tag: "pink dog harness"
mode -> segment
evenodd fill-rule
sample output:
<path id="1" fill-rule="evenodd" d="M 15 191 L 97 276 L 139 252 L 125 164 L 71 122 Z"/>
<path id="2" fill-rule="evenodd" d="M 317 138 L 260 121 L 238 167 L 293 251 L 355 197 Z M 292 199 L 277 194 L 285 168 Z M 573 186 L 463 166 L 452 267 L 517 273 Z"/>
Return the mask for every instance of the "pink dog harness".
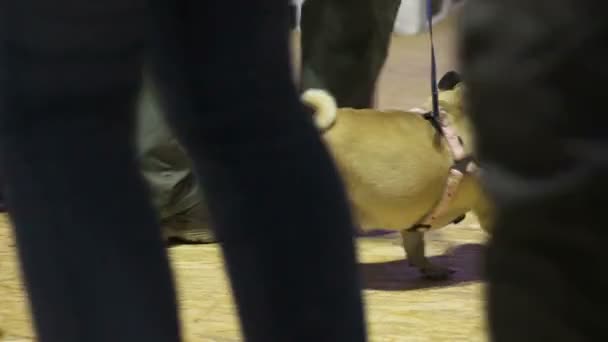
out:
<path id="1" fill-rule="evenodd" d="M 457 191 L 460 183 L 466 173 L 475 173 L 478 169 L 473 157 L 465 154 L 463 143 L 452 125 L 447 115 L 446 111 L 440 108 L 439 114 L 436 119 L 428 112 L 420 108 L 414 108 L 408 111 L 423 115 L 425 119 L 430 120 L 431 123 L 446 140 L 454 162 L 450 169 L 441 199 L 437 203 L 433 209 L 420 221 L 408 229 L 410 231 L 425 231 L 431 229 L 435 220 L 443 214 L 444 214 Z M 464 218 L 464 216 L 454 221 L 457 222 Z"/>

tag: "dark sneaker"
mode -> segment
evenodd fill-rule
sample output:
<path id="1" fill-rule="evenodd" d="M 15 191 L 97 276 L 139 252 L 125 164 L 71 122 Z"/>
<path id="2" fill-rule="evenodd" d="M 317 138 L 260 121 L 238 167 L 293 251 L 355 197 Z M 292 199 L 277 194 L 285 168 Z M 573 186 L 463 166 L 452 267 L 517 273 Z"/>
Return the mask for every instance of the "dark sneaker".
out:
<path id="1" fill-rule="evenodd" d="M 201 204 L 197 204 L 192 208 L 161 221 L 164 238 L 168 241 L 175 240 L 182 242 L 193 243 L 214 243 L 218 242 L 210 225 L 208 212 L 206 207 Z"/>

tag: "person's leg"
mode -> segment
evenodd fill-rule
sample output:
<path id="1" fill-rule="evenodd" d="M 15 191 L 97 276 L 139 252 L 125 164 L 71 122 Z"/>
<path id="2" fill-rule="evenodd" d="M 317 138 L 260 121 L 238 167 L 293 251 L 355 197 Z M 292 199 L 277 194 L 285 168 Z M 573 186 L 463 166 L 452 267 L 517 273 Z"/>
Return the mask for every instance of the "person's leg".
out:
<path id="1" fill-rule="evenodd" d="M 301 33 L 302 66 L 301 83 L 303 89 L 314 88 L 328 89 L 336 99 L 339 107 L 370 108 L 374 106 L 374 101 L 376 82 L 386 59 L 396 16 L 401 0 L 306 0 L 302 6 Z"/>
<path id="2" fill-rule="evenodd" d="M 168 218 L 193 206 L 201 200 L 197 184 L 193 176 L 192 164 L 187 154 L 167 124 L 162 111 L 158 103 L 157 92 L 150 79 L 144 75 L 144 81 L 138 110 L 137 137 L 137 148 L 142 172 L 150 188 L 153 203 L 159 210 L 161 218 Z"/>
<path id="3" fill-rule="evenodd" d="M 18 250 L 39 342 L 150 341 L 178 341 L 180 336 L 172 276 L 157 222 L 135 159 L 133 112 L 140 82 L 146 2 L 137 0 L 81 1 L 63 1 L 20 0 L 0 2 L 0 155 L 7 201 L 16 235 Z"/>
<path id="4" fill-rule="evenodd" d="M 207 207 L 195 179 L 190 158 L 167 124 L 158 101 L 158 95 L 157 90 L 150 77 L 144 72 L 143 88 L 140 96 L 137 117 L 137 144 L 138 156 L 142 172 L 151 193 L 151 198 L 160 215 L 162 232 L 166 239 L 177 239 L 189 242 L 214 242 L 215 239 L 210 226 Z"/>
<path id="5" fill-rule="evenodd" d="M 0 174 L 0 213 L 4 213 L 6 210 L 5 197 L 4 192 L 4 188 L 5 186 L 3 181 L 4 177 L 1 176 L 1 172 Z"/>
<path id="6" fill-rule="evenodd" d="M 608 136 L 599 121 L 604 115 L 605 90 L 600 83 L 608 73 L 605 61 L 608 56 L 605 43 L 608 25 L 604 17 L 608 4 L 603 1 L 553 0 L 538 1 L 470 0 L 463 11 L 461 53 L 464 80 L 468 87 L 467 101 L 476 129 L 480 158 L 484 166 L 486 186 L 497 207 L 497 220 L 487 253 L 486 270 L 489 283 L 488 304 L 491 341 L 604 341 L 607 336 L 603 317 L 605 292 L 608 282 L 598 269 L 608 258 L 608 238 L 604 221 L 605 194 L 608 190 Z"/>
<path id="7" fill-rule="evenodd" d="M 170 1 L 154 0 L 159 17 L 153 27 L 167 29 L 173 33 L 160 32 L 160 47 L 154 52 L 163 96 L 179 136 L 195 162 L 224 254 L 246 341 L 365 341 L 365 332 L 358 271 L 355 262 L 352 222 L 343 187 L 328 153 L 321 141 L 313 122 L 300 103 L 291 74 L 289 51 L 288 2 L 283 0 L 251 1 Z"/>

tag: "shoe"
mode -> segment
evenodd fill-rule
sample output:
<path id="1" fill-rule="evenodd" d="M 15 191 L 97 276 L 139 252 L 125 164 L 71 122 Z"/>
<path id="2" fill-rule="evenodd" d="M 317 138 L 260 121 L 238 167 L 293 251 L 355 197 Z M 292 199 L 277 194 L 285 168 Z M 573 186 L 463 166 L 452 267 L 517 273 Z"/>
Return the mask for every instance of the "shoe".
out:
<path id="1" fill-rule="evenodd" d="M 177 241 L 181 242 L 202 244 L 217 243 L 218 241 L 210 225 L 208 212 L 206 206 L 200 203 L 187 210 L 161 221 L 161 225 L 164 237 L 166 241 Z"/>

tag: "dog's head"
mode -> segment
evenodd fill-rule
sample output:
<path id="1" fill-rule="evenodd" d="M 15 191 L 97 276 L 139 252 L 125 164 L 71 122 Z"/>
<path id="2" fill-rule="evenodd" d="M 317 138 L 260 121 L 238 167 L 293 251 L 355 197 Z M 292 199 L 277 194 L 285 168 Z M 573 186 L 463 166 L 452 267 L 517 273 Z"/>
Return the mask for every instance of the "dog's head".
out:
<path id="1" fill-rule="evenodd" d="M 463 110 L 463 96 L 464 86 L 460 74 L 455 71 L 449 71 L 441 77 L 437 85 L 439 91 L 438 95 L 439 105 L 451 115 L 457 117 L 462 116 Z"/>
<path id="2" fill-rule="evenodd" d="M 439 106 L 445 110 L 455 126 L 456 126 L 462 139 L 464 140 L 466 149 L 471 149 L 475 144 L 472 125 L 467 113 L 465 104 L 465 95 L 466 87 L 459 74 L 454 71 L 450 71 L 443 75 L 438 83 L 439 94 L 438 94 Z M 432 102 L 429 99 L 429 104 Z"/>

